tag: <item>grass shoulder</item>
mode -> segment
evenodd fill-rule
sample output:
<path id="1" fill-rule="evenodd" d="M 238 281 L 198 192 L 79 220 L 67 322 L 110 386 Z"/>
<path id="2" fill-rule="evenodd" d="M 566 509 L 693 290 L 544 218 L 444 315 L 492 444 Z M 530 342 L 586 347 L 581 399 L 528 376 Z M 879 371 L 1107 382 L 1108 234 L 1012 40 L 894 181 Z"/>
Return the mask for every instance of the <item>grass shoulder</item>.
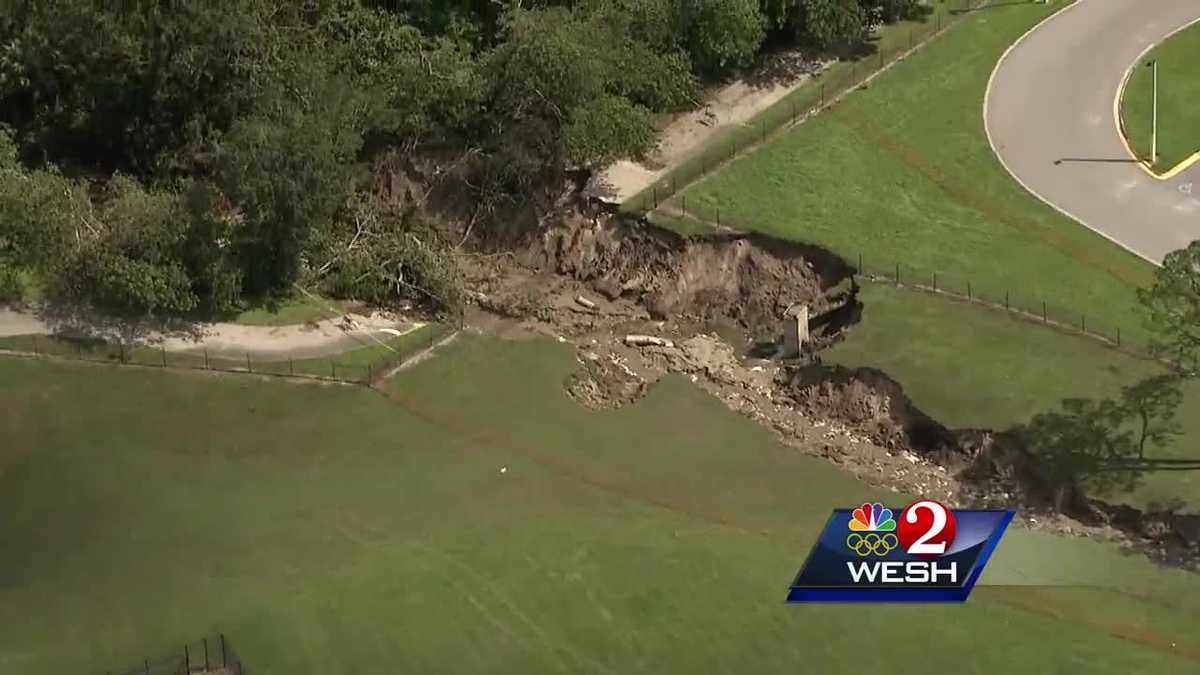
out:
<path id="1" fill-rule="evenodd" d="M 1152 61 L 1157 63 L 1159 83 L 1158 110 L 1158 161 L 1153 164 L 1155 171 L 1165 172 L 1200 150 L 1200 78 L 1196 71 L 1200 58 L 1200 22 L 1172 36 L 1145 55 L 1134 67 L 1121 97 L 1120 110 L 1122 130 L 1137 156 L 1147 160 L 1151 159 L 1154 97 Z"/>

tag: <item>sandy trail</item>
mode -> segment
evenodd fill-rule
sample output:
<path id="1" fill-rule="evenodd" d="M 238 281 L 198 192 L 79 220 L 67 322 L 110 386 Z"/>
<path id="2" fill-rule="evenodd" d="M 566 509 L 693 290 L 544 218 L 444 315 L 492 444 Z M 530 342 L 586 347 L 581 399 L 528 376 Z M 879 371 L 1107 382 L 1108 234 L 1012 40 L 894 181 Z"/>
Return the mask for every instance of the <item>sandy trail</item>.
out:
<path id="1" fill-rule="evenodd" d="M 597 174 L 589 188 L 592 194 L 608 202 L 621 203 L 651 185 L 674 167 L 701 150 L 708 142 L 734 128 L 745 123 L 758 113 L 774 104 L 807 81 L 812 75 L 802 74 L 760 86 L 739 80 L 720 88 L 699 109 L 679 114 L 661 131 L 659 147 L 643 162 L 626 159 L 619 160 Z"/>
<path id="2" fill-rule="evenodd" d="M 357 314 L 305 324 L 282 326 L 253 326 L 229 323 L 203 323 L 180 320 L 134 321 L 116 319 L 81 310 L 47 306 L 28 310 L 0 307 L 0 337 L 20 335 L 57 335 L 92 338 L 157 346 L 172 352 L 193 352 L 206 351 L 215 356 L 247 356 L 262 360 L 321 357 L 379 343 L 420 327 L 423 323 L 401 316 L 378 312 L 369 315 Z"/>

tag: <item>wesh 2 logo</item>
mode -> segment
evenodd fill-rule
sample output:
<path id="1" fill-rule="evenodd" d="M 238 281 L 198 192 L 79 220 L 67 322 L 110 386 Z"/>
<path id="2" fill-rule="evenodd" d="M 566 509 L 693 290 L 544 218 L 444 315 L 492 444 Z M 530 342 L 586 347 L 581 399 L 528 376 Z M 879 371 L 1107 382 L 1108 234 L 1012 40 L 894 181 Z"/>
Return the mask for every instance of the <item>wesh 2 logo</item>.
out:
<path id="1" fill-rule="evenodd" d="M 966 600 L 1013 516 L 1011 511 L 975 510 L 952 510 L 934 500 L 918 500 L 899 510 L 888 508 L 879 503 L 865 503 L 855 509 L 835 509 L 790 590 L 788 602 L 961 602 Z"/>

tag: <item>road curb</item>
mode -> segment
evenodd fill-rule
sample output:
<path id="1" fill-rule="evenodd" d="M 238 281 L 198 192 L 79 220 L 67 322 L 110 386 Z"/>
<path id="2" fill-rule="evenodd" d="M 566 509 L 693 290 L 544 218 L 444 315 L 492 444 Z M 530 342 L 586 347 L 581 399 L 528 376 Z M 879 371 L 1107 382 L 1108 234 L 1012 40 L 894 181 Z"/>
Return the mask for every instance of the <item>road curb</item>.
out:
<path id="1" fill-rule="evenodd" d="M 1200 17 L 1169 33 L 1157 41 L 1151 43 L 1136 57 L 1124 74 L 1115 96 L 1113 105 L 1114 119 L 1121 142 L 1127 152 L 1148 175 L 1157 180 L 1166 181 L 1181 173 L 1200 161 L 1200 150 L 1176 165 L 1163 174 L 1156 173 L 1144 159 L 1138 157 L 1129 143 L 1120 111 L 1120 106 L 1127 84 L 1136 68 L 1149 52 L 1179 33 L 1200 23 Z"/>
<path id="2" fill-rule="evenodd" d="M 1160 262 L 1140 252 L 1089 224 L 1081 218 L 1054 203 L 1034 189 L 1015 173 L 1004 160 L 996 146 L 988 120 L 988 109 L 993 85 L 997 74 L 1010 54 L 1030 36 L 1048 23 L 1072 9 L 1080 6 L 1088 0 L 1075 0 L 1046 17 L 1023 34 L 1006 49 L 997 62 L 989 77 L 983 101 L 982 114 L 986 136 L 993 154 L 1008 174 L 1024 189 L 1046 205 L 1124 250 L 1157 267 L 1162 266 Z"/>

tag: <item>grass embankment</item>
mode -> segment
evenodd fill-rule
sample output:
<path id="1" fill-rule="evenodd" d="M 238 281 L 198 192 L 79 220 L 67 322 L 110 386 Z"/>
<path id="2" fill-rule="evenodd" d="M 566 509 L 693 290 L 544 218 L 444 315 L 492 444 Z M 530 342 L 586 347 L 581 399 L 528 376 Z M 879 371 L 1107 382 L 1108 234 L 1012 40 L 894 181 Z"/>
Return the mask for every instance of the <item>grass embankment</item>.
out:
<path id="1" fill-rule="evenodd" d="M 1158 62 L 1159 84 L 1158 112 L 1159 116 L 1158 161 L 1152 165 L 1156 171 L 1167 171 L 1200 150 L 1200 75 L 1196 72 L 1200 61 L 1200 24 L 1195 24 L 1164 41 L 1141 59 L 1135 66 L 1121 98 L 1120 109 L 1123 132 L 1138 157 L 1149 160 L 1152 153 L 1153 73 L 1148 64 L 1153 61 Z"/>
<path id="2" fill-rule="evenodd" d="M 1194 577 L 1096 543 L 1010 529 L 983 582 L 966 606 L 786 606 L 781 600 L 830 509 L 879 495 L 830 464 L 778 445 L 767 432 L 680 378 L 667 378 L 637 404 L 609 413 L 584 411 L 565 396 L 561 382 L 575 365 L 568 347 L 543 341 L 508 343 L 464 336 L 443 354 L 389 380 L 383 392 L 19 359 L 0 359 L 0 537 L 6 553 L 0 559 L 0 650 L 4 671 L 31 674 L 119 671 L 217 629 L 226 633 L 254 673 L 411 672 L 829 673 L 894 672 L 918 661 L 925 668 L 978 672 L 1186 673 L 1200 666 L 1200 643 L 1193 629 L 1200 591 Z M 1108 590 L 1027 584 L 1094 584 Z"/>
<path id="3" fill-rule="evenodd" d="M 666 199 L 678 189 L 748 147 L 759 143 L 798 117 L 830 100 L 932 34 L 952 24 L 970 3 L 966 0 L 954 0 L 933 4 L 928 15 L 919 20 L 903 21 L 881 27 L 860 53 L 830 64 L 818 74 L 802 83 L 786 96 L 740 125 L 730 126 L 716 134 L 665 173 L 653 184 L 627 199 L 621 206 L 625 211 L 645 211 L 653 207 L 655 198 Z M 677 219 L 675 224 L 687 229 L 698 227 L 693 219 Z M 665 214 L 653 213 L 652 218 L 661 219 Z"/>
<path id="4" fill-rule="evenodd" d="M 1062 5 L 1002 4 L 969 14 L 937 39 L 834 107 L 685 191 L 688 210 L 710 220 L 719 206 L 722 223 L 825 246 L 856 263 L 861 254 L 866 267 L 891 272 L 899 262 L 905 274 L 938 275 L 1002 296 L 1006 289 L 1017 295 L 1047 301 L 1053 314 L 1087 314 L 1091 324 L 1112 330 L 1119 326 L 1127 339 L 1144 339 L 1145 329 L 1133 311 L 1136 287 L 1149 284 L 1153 267 L 1047 207 L 1020 188 L 994 157 L 985 135 L 981 112 L 987 81 L 1001 53 L 1031 26 Z"/>
<path id="5" fill-rule="evenodd" d="M 1164 371 L 1157 363 L 1122 353 L 1097 341 L 1037 324 L 1010 314 L 920 292 L 871 283 L 863 288 L 864 321 L 851 329 L 846 340 L 822 354 L 826 362 L 879 368 L 900 382 L 918 407 L 949 427 L 1003 430 L 1029 421 L 1034 415 L 1058 409 L 1062 399 L 1116 397 L 1123 386 Z M 1132 492 L 1099 495 L 1140 507 L 1185 504 L 1183 511 L 1200 512 L 1200 471 L 1168 471 L 1146 474 L 1140 485 Z M 1184 401 L 1177 414 L 1184 434 L 1163 447 L 1149 447 L 1146 457 L 1154 459 L 1197 458 L 1200 441 L 1200 382 L 1184 386 Z"/>

